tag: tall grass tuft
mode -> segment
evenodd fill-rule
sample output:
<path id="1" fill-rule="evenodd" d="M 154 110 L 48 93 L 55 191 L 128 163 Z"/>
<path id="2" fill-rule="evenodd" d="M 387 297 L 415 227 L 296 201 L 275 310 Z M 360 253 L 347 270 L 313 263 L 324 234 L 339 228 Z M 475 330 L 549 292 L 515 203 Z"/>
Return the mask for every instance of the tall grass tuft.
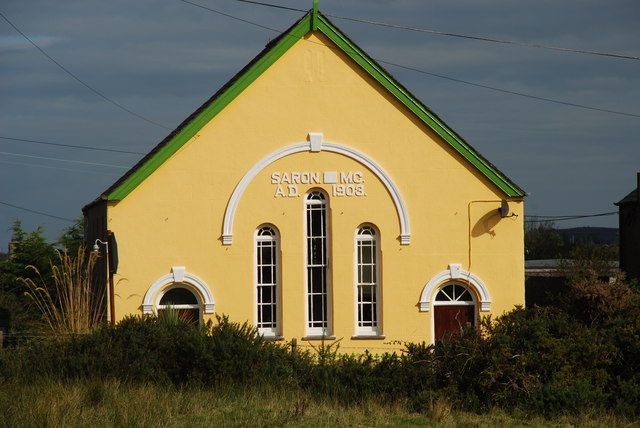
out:
<path id="1" fill-rule="evenodd" d="M 169 304 L 163 309 L 158 311 L 157 317 L 159 321 L 163 323 L 168 326 L 187 325 L 198 326 L 198 320 L 193 318 L 190 314 L 182 311 Z"/>
<path id="2" fill-rule="evenodd" d="M 73 257 L 65 252 L 58 251 L 58 261 L 51 260 L 51 282 L 47 283 L 42 277 L 38 269 L 33 266 L 27 267 L 36 273 L 39 278 L 39 285 L 32 278 L 20 278 L 20 281 L 27 287 L 26 295 L 31 298 L 42 314 L 42 322 L 45 328 L 56 334 L 70 334 L 85 333 L 100 324 L 103 318 L 104 300 L 104 293 L 96 292 L 92 286 L 93 282 L 93 270 L 98 257 L 97 253 L 92 252 L 87 256 L 83 248 L 78 248 L 77 256 Z"/>

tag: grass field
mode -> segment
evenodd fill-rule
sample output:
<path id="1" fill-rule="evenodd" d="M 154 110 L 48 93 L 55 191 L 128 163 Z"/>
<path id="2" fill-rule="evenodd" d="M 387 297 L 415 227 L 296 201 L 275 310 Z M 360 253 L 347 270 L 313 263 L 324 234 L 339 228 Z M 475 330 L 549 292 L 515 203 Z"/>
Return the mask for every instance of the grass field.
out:
<path id="1" fill-rule="evenodd" d="M 609 426 L 640 426 L 630 421 L 602 414 L 593 415 L 567 416 L 551 420 L 494 412 L 483 415 L 453 411 L 443 402 L 432 403 L 423 414 L 409 412 L 403 404 L 387 405 L 370 401 L 357 405 L 344 406 L 337 402 L 319 398 L 298 390 L 271 390 L 261 389 L 243 390 L 231 387 L 220 389 L 186 388 L 152 385 L 134 385 L 113 381 L 84 381 L 80 382 L 47 382 L 26 385 L 14 383 L 0 384 L 0 427 L 48 426 L 64 426 L 68 427 L 93 426 L 179 427 L 184 426 L 245 426 L 258 427 L 281 426 L 453 426 L 457 427 L 534 426 Z"/>

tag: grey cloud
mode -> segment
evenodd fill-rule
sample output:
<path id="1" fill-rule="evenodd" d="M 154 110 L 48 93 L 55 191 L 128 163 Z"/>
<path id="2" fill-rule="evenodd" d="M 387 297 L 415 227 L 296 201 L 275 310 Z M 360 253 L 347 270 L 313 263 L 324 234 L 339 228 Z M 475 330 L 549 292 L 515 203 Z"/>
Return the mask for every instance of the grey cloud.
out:
<path id="1" fill-rule="evenodd" d="M 23 30 L 81 78 L 131 109 L 174 128 L 262 49 L 276 34 L 171 0 L 123 1 L 31 1 L 5 0 L 2 9 Z M 534 214 L 574 214 L 613 210 L 611 203 L 635 186 L 635 172 L 640 164 L 640 119 L 581 110 L 497 93 L 390 67 L 385 67 L 490 160 L 533 195 L 527 200 L 527 212 Z M 445 38 L 376 27 L 333 19 L 344 31 L 373 56 L 451 76 L 538 95 L 602 107 L 640 113 L 640 76 L 637 62 L 599 58 Z M 320 0 L 320 9 L 328 13 L 458 32 L 570 47 L 638 54 L 637 42 L 640 38 L 640 8 L 635 0 L 607 2 L 594 0 L 558 1 L 466 0 L 425 2 L 421 0 L 350 1 Z M 69 78 L 24 41 L 5 23 L 0 22 L 0 131 L 10 136 L 147 151 L 169 133 L 132 117 L 106 103 Z M 32 162 L 0 155 L 0 200 L 74 219 L 82 207 L 115 180 L 104 168 L 80 172 L 15 164 Z M 285 29 L 301 15 L 228 1 L 196 0 L 211 7 L 278 29 Z M 0 141 L 0 150 L 128 165 L 138 159 L 111 154 L 99 155 L 78 151 L 62 151 Z M 0 247 L 6 247 L 11 219 L 22 218 L 27 228 L 43 223 L 51 240 L 66 224 L 0 206 Z M 311 1 L 281 0 L 276 3 L 310 9 Z M 615 226 L 614 216 L 586 224 Z"/>

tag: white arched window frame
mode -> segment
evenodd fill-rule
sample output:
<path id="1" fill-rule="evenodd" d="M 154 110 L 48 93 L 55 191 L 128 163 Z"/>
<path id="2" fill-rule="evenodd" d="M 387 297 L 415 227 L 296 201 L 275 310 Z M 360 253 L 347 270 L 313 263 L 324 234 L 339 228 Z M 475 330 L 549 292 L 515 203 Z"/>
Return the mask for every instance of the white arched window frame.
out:
<path id="1" fill-rule="evenodd" d="M 259 333 L 266 337 L 278 337 L 280 333 L 280 266 L 279 234 L 275 226 L 266 224 L 258 227 L 255 233 L 254 258 L 255 308 L 255 320 Z"/>
<path id="2" fill-rule="evenodd" d="M 431 306 L 433 297 L 435 296 L 435 290 L 440 288 L 445 283 L 454 281 L 462 282 L 472 289 L 477 297 L 480 311 L 485 312 L 490 311 L 491 305 L 491 298 L 488 289 L 482 280 L 476 275 L 470 272 L 465 271 L 461 268 L 461 264 L 453 264 L 449 264 L 448 269 L 441 272 L 434 276 L 423 288 L 418 306 L 421 312 L 428 312 Z"/>
<path id="3" fill-rule="evenodd" d="M 322 336 L 327 337 L 331 335 L 331 294 L 329 277 L 329 246 L 328 195 L 320 189 L 311 189 L 305 196 L 304 222 L 305 228 L 305 256 L 306 278 L 305 302 L 306 322 L 306 334 L 310 337 Z"/>
<path id="4" fill-rule="evenodd" d="M 186 284 L 180 283 L 175 283 L 161 291 L 159 298 L 159 302 L 156 309 L 166 309 L 170 307 L 177 309 L 201 309 L 202 303 L 197 294 L 192 291 Z M 184 300 L 184 298 L 176 300 L 170 297 L 172 291 L 176 291 L 179 290 L 184 290 L 189 293 L 192 298 L 189 302 L 179 303 L 178 300 Z"/>
<path id="5" fill-rule="evenodd" d="M 433 301 L 433 306 L 462 305 L 476 305 L 476 300 L 475 293 L 465 284 L 458 282 L 448 282 L 441 285 L 436 292 Z"/>
<path id="6" fill-rule="evenodd" d="M 356 229 L 355 244 L 355 317 L 356 323 L 355 328 L 356 336 L 379 336 L 381 332 L 380 315 L 381 311 L 380 298 L 380 234 L 376 227 L 370 224 L 363 224 Z"/>
<path id="7" fill-rule="evenodd" d="M 215 304 L 212 293 L 206 283 L 201 279 L 195 275 L 187 272 L 184 266 L 173 266 L 170 273 L 159 278 L 149 287 L 143 299 L 142 309 L 144 314 L 156 314 L 160 300 L 166 290 L 170 288 L 174 284 L 180 283 L 186 288 L 193 292 L 202 308 L 203 314 L 210 314 L 214 312 Z"/>
<path id="8" fill-rule="evenodd" d="M 179 312 L 184 310 L 189 311 L 198 310 L 194 320 L 190 315 L 188 319 L 190 319 L 199 323 L 202 321 L 202 315 L 203 305 L 200 297 L 187 284 L 181 283 L 174 283 L 162 290 L 159 296 L 158 303 L 156 306 L 156 310 L 159 314 L 160 311 L 169 309 L 176 310 Z"/>

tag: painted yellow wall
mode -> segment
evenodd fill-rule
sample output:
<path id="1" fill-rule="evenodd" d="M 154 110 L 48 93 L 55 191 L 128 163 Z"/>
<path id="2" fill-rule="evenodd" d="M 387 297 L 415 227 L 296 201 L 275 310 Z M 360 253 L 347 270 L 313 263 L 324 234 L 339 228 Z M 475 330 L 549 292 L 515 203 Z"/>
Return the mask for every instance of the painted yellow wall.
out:
<path id="1" fill-rule="evenodd" d="M 501 219 L 497 211 L 503 194 L 340 52 L 326 47 L 330 42 L 321 35 L 312 35 L 298 42 L 172 157 L 123 200 L 108 206 L 108 227 L 118 238 L 120 266 L 116 279 L 116 318 L 141 313 L 142 298 L 150 285 L 177 265 L 205 280 L 214 295 L 217 313 L 228 314 L 233 321 L 254 320 L 254 261 L 253 238 L 257 225 L 272 222 L 281 234 L 282 333 L 287 340 L 305 336 L 304 200 L 300 198 L 275 198 L 270 176 L 273 171 L 365 171 L 366 198 L 330 197 L 330 246 L 333 311 L 333 331 L 345 351 L 359 351 L 366 346 L 374 348 L 397 347 L 386 343 L 394 340 L 431 341 L 432 312 L 419 312 L 417 305 L 426 282 L 455 262 L 482 279 L 491 293 L 491 311 L 480 313 L 496 315 L 524 303 L 523 201 L 511 200 L 510 207 L 519 216 Z M 240 201 L 234 224 L 233 246 L 221 245 L 223 218 L 230 196 L 243 175 L 259 160 L 282 147 L 305 141 L 309 132 L 324 132 L 324 140 L 354 148 L 378 163 L 392 178 L 407 205 L 411 224 L 411 245 L 400 245 L 398 216 L 388 191 L 372 172 L 346 156 L 327 152 L 294 154 L 274 162 L 254 178 Z M 363 222 L 374 223 L 381 232 L 382 304 L 382 331 L 385 341 L 351 341 L 355 329 L 354 276 L 354 231 Z M 312 186 L 299 185 L 301 194 Z M 471 231 L 471 258 L 468 250 Z"/>

